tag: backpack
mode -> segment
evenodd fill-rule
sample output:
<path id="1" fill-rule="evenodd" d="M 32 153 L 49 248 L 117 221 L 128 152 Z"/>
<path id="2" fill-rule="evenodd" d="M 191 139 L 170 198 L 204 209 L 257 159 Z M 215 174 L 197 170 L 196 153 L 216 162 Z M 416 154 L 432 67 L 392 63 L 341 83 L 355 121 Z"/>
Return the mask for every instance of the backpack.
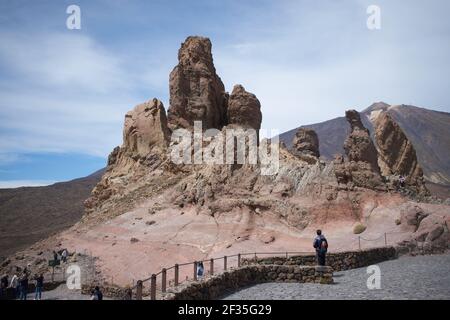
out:
<path id="1" fill-rule="evenodd" d="M 320 250 L 326 252 L 328 248 L 328 244 L 326 239 L 324 238 L 320 240 Z"/>

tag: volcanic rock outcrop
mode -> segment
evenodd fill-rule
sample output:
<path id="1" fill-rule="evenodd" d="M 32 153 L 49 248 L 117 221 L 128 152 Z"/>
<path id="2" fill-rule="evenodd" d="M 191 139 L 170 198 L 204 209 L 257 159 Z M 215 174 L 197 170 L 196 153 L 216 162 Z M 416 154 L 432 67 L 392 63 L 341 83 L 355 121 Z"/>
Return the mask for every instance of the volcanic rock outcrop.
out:
<path id="1" fill-rule="evenodd" d="M 228 105 L 227 113 L 228 119 L 228 124 L 236 124 L 241 126 L 245 128 L 252 128 L 259 131 L 261 124 L 262 118 L 262 114 L 260 110 L 261 106 L 259 101 L 255 95 L 246 91 L 242 85 L 235 85 L 231 94 L 229 98 Z"/>
<path id="2" fill-rule="evenodd" d="M 351 127 L 351 131 L 344 144 L 344 148 L 348 161 L 344 161 L 343 157 L 338 155 L 335 159 L 335 173 L 339 183 L 352 183 L 356 186 L 366 188 L 384 190 L 385 186 L 380 174 L 380 170 L 378 166 L 378 158 L 377 151 L 371 139 L 369 132 L 362 123 L 359 113 L 353 109 L 346 112 L 346 117 Z"/>
<path id="3" fill-rule="evenodd" d="M 417 189 L 416 191 L 420 193 L 426 193 L 423 178 L 423 172 L 417 161 L 416 152 L 412 144 L 399 126 L 388 113 L 384 112 L 377 117 L 375 124 L 375 140 L 378 150 L 378 161 L 383 176 L 388 177 L 404 175 L 406 184 Z"/>
<path id="4" fill-rule="evenodd" d="M 348 110 L 345 115 L 350 125 L 351 129 L 351 133 L 347 138 L 344 144 L 344 149 L 349 161 L 359 162 L 363 162 L 369 164 L 373 172 L 379 172 L 377 153 L 377 151 L 371 139 L 368 129 L 365 128 L 361 121 L 359 113 L 355 110 Z"/>
<path id="5" fill-rule="evenodd" d="M 90 197 L 85 201 L 86 213 L 94 211 L 113 195 L 121 192 L 125 188 L 127 184 L 131 184 L 143 177 L 146 173 L 146 170 L 151 170 L 160 165 L 165 158 L 170 136 L 170 131 L 168 127 L 166 114 L 162 102 L 155 98 L 139 105 L 125 115 L 123 134 L 123 146 L 114 148 L 108 158 L 108 165 L 106 171 L 101 180 L 96 186 L 92 192 Z"/>
<path id="6" fill-rule="evenodd" d="M 310 236 L 319 228 L 326 230 L 328 237 L 333 239 L 333 251 L 357 249 L 353 229 L 354 223 L 365 223 L 364 235 L 376 237 L 388 231 L 398 231 L 403 227 L 399 207 L 408 201 L 402 194 L 378 192 L 385 189 L 377 162 L 377 152 L 358 114 L 352 110 L 346 113 L 352 129 L 345 146 L 348 160 L 339 155 L 335 162 L 317 160 L 319 156 L 317 135 L 311 130 L 300 130 L 295 141 L 296 150 L 292 153 L 284 147 L 277 150 L 270 148 L 270 156 L 275 156 L 276 170 L 270 175 L 263 174 L 264 162 L 238 164 L 175 163 L 171 157 L 175 142 L 169 141 L 170 129 L 191 128 L 195 120 L 203 121 L 203 129 L 215 128 L 223 131 L 228 127 L 260 128 L 261 122 L 260 102 L 240 85 L 235 87 L 229 99 L 212 63 L 211 44 L 207 38 L 189 37 L 183 44 L 179 52 L 179 64 L 171 74 L 170 93 L 171 104 L 167 119 L 161 102 L 155 99 L 134 108 L 125 118 L 123 144 L 113 150 L 108 160 L 107 170 L 87 201 L 84 219 L 71 229 L 34 248 L 33 252 L 39 251 L 51 253 L 56 244 L 73 252 L 92 252 L 101 275 L 125 285 L 178 263 L 202 260 L 241 252 L 311 250 Z M 427 216 L 419 223 L 419 214 L 412 213 L 404 217 L 402 221 L 417 221 L 414 241 L 424 241 L 430 244 L 448 245 L 447 232 L 442 221 L 432 215 L 449 216 L 445 206 L 420 207 Z M 9 268 L 33 260 L 29 255 L 21 255 L 7 263 Z M 191 269 L 180 269 L 180 279 L 191 274 Z M 405 240 L 406 235 L 400 235 L 391 242 Z M 38 265 L 48 269 L 47 261 L 43 259 Z M 307 155 L 315 163 L 303 161 Z M 411 226 L 406 226 L 407 233 L 412 233 Z M 212 144 L 203 139 L 203 145 Z"/>
<path id="7" fill-rule="evenodd" d="M 188 37 L 182 45 L 178 53 L 178 57 L 179 63 L 173 70 L 170 75 L 169 90 L 170 88 L 170 106 L 168 113 L 169 127 L 172 129 L 179 127 L 186 128 L 191 128 L 195 120 L 202 121 L 204 129 L 215 128 L 220 130 L 223 126 L 227 124 L 226 116 L 227 110 L 227 95 L 223 84 L 215 69 L 211 50 L 212 46 L 209 38 L 199 37 Z"/>
<path id="8" fill-rule="evenodd" d="M 167 147 L 170 137 L 170 132 L 167 126 L 167 120 L 165 110 L 163 104 L 157 98 L 150 101 L 139 105 L 125 115 L 125 120 L 123 136 L 124 146 L 122 147 L 134 156 L 145 157 L 149 154 L 155 146 L 163 149 Z"/>
<path id="9" fill-rule="evenodd" d="M 320 156 L 319 149 L 319 140 L 317 135 L 315 131 L 311 129 L 305 128 L 299 128 L 294 137 L 292 144 L 292 152 L 298 157 L 307 162 L 312 164 L 317 162 L 317 161 Z"/>

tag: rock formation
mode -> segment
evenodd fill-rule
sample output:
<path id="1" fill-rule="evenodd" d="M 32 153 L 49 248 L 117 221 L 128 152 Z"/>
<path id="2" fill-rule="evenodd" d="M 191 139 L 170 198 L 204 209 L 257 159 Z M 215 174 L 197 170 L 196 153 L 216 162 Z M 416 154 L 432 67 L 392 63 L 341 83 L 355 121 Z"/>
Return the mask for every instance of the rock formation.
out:
<path id="1" fill-rule="evenodd" d="M 150 101 L 139 105 L 125 115 L 125 121 L 123 135 L 123 140 L 124 142 L 123 149 L 132 154 L 142 157 L 146 157 L 152 150 L 155 146 L 163 149 L 168 146 L 168 144 L 170 137 L 170 132 L 167 125 L 167 120 L 165 110 L 163 105 L 157 98 Z"/>
<path id="2" fill-rule="evenodd" d="M 398 248 L 399 253 L 427 254 L 436 253 L 444 253 L 450 246 L 450 232 L 449 228 L 450 222 L 450 215 L 444 213 L 439 214 L 427 213 L 422 207 L 417 204 L 412 203 L 408 203 L 400 210 L 400 224 L 401 230 L 413 232 L 405 240 L 399 243 Z"/>
<path id="3" fill-rule="evenodd" d="M 157 99 L 153 99 L 135 107 L 125 115 L 123 134 L 123 143 L 121 147 L 116 147 L 110 154 L 108 158 L 107 169 L 101 180 L 92 191 L 91 196 L 85 201 L 86 213 L 92 212 L 106 200 L 112 196 L 121 192 L 128 184 L 139 179 L 144 175 L 146 170 L 151 170 L 160 165 L 165 158 L 170 136 L 165 110 L 162 102 Z"/>
<path id="4" fill-rule="evenodd" d="M 315 131 L 311 129 L 305 128 L 299 128 L 294 137 L 292 144 L 292 151 L 296 156 L 309 163 L 316 163 L 320 156 L 319 147 L 319 140 L 317 135 Z"/>
<path id="5" fill-rule="evenodd" d="M 215 128 L 220 130 L 226 123 L 227 95 L 223 84 L 214 67 L 211 49 L 212 45 L 208 38 L 200 37 L 188 37 L 181 47 L 178 54 L 178 64 L 173 70 L 170 75 L 169 90 L 170 88 L 170 107 L 168 111 L 168 115 L 169 125 L 171 129 L 179 127 L 188 128 L 192 127 L 195 120 L 203 121 L 203 129 Z"/>
<path id="6" fill-rule="evenodd" d="M 378 173 L 379 169 L 377 159 L 377 151 L 371 139 L 368 129 L 365 128 L 361 121 L 359 113 L 355 110 L 348 110 L 345 115 L 347 120 L 351 127 L 351 131 L 344 144 L 344 149 L 349 161 L 359 162 L 363 162 L 369 164 L 372 170 Z"/>
<path id="7" fill-rule="evenodd" d="M 399 176 L 404 176 L 406 180 L 406 184 L 416 188 L 418 192 L 425 192 L 422 170 L 418 163 L 415 149 L 400 127 L 392 118 L 388 113 L 384 112 L 377 117 L 375 124 L 375 141 L 378 148 L 378 161 L 382 175 L 386 177 Z"/>
<path id="8" fill-rule="evenodd" d="M 51 253 L 57 243 L 73 252 L 91 252 L 100 262 L 95 265 L 106 278 L 113 277 L 120 285 L 129 284 L 134 279 L 143 279 L 165 267 L 184 261 L 202 260 L 242 252 L 269 251 L 312 250 L 309 238 L 315 229 L 324 227 L 334 240 L 335 246 L 341 250 L 353 250 L 357 244 L 352 230 L 355 223 L 363 223 L 368 228 L 362 232 L 378 235 L 405 227 L 408 233 L 415 233 L 413 240 L 444 248 L 448 243 L 448 206 L 430 206 L 399 217 L 400 206 L 408 201 L 402 194 L 377 191 L 386 190 L 377 162 L 377 151 L 357 112 L 349 110 L 346 115 L 352 130 L 345 144 L 347 159 L 339 155 L 334 162 L 319 161 L 319 142 L 314 130 L 300 129 L 294 141 L 295 151 L 290 153 L 284 146 L 276 154 L 277 169 L 272 176 L 262 174 L 263 162 L 238 164 L 177 164 L 171 161 L 168 143 L 171 128 L 191 128 L 194 120 L 202 120 L 204 129 L 213 128 L 225 130 L 228 126 L 250 127 L 259 130 L 261 123 L 261 113 L 259 100 L 241 86 L 236 86 L 228 99 L 222 83 L 216 74 L 212 61 L 210 41 L 206 38 L 189 37 L 183 44 L 179 52 L 179 65 L 172 71 L 170 82 L 171 104 L 167 120 L 162 103 L 155 99 L 134 108 L 125 118 L 123 144 L 113 150 L 109 157 L 107 170 L 87 201 L 85 215 L 79 224 L 33 249 Z M 34 260 L 20 256 L 10 262 L 8 267 Z M 47 260 L 38 263 L 48 269 Z M 400 235 L 396 241 L 405 240 L 406 235 Z M 428 215 L 422 219 L 420 211 Z"/>
<path id="9" fill-rule="evenodd" d="M 353 109 L 346 112 L 346 117 L 351 127 L 351 131 L 344 144 L 344 149 L 347 155 L 348 161 L 344 161 L 343 157 L 338 155 L 334 160 L 336 177 L 340 183 L 351 183 L 359 187 L 374 189 L 384 190 L 385 188 L 380 172 L 377 161 L 378 161 L 377 151 L 371 139 L 369 132 L 362 123 L 359 113 Z"/>
<path id="10" fill-rule="evenodd" d="M 227 113 L 228 120 L 228 124 L 235 124 L 239 125 L 243 127 L 252 128 L 258 131 L 260 130 L 262 118 L 262 114 L 260 110 L 261 106 L 259 101 L 255 95 L 246 91 L 242 85 L 235 85 L 229 99 Z"/>

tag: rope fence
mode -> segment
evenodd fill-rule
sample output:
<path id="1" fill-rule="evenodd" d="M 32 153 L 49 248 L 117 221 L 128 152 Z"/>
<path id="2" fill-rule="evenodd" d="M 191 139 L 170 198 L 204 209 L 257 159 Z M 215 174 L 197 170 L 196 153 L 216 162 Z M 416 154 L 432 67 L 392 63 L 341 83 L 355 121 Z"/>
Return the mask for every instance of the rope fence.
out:
<path id="1" fill-rule="evenodd" d="M 209 276 L 223 272 L 232 269 L 241 267 L 243 257 L 249 257 L 255 261 L 262 256 L 269 256 L 274 257 L 279 256 L 287 258 L 294 255 L 315 255 L 315 252 L 301 252 L 290 251 L 286 252 L 248 252 L 208 259 L 188 262 L 174 265 L 163 269 L 147 278 L 138 281 L 132 285 L 131 289 L 134 295 L 137 300 L 142 300 L 144 296 L 156 301 L 157 297 L 167 292 L 167 287 L 176 287 L 188 281 L 197 281 Z M 362 241 L 371 242 L 381 241 L 386 247 L 394 234 L 404 234 L 409 232 L 387 232 L 375 238 L 369 238 L 358 236 L 358 249 L 362 251 Z M 204 273 L 199 280 L 198 273 L 198 266 L 201 261 L 204 266 Z"/>

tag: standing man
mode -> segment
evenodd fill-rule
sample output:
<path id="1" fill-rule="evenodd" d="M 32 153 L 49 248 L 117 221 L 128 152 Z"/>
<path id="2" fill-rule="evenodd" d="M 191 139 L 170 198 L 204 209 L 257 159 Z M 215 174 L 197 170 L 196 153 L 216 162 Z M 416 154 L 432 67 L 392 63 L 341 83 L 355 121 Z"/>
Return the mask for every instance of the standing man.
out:
<path id="1" fill-rule="evenodd" d="M 35 278 L 36 282 L 35 296 L 35 300 L 41 300 L 42 295 L 42 291 L 44 282 L 44 278 L 42 272 L 40 275 Z"/>
<path id="2" fill-rule="evenodd" d="M 314 249 L 315 247 L 318 264 L 318 265 L 323 266 L 325 266 L 326 258 L 326 254 L 328 246 L 328 243 L 321 230 L 316 230 L 317 235 L 315 239 L 314 240 L 313 245 Z"/>
<path id="3" fill-rule="evenodd" d="M 28 280 L 28 275 L 26 267 L 19 281 L 20 283 L 20 300 L 27 300 L 28 288 L 29 283 Z"/>
<path id="4" fill-rule="evenodd" d="M 20 297 L 20 290 L 19 273 L 17 269 L 13 276 L 11 280 L 10 287 L 13 288 L 14 292 L 14 297 L 17 299 L 21 298 Z"/>

